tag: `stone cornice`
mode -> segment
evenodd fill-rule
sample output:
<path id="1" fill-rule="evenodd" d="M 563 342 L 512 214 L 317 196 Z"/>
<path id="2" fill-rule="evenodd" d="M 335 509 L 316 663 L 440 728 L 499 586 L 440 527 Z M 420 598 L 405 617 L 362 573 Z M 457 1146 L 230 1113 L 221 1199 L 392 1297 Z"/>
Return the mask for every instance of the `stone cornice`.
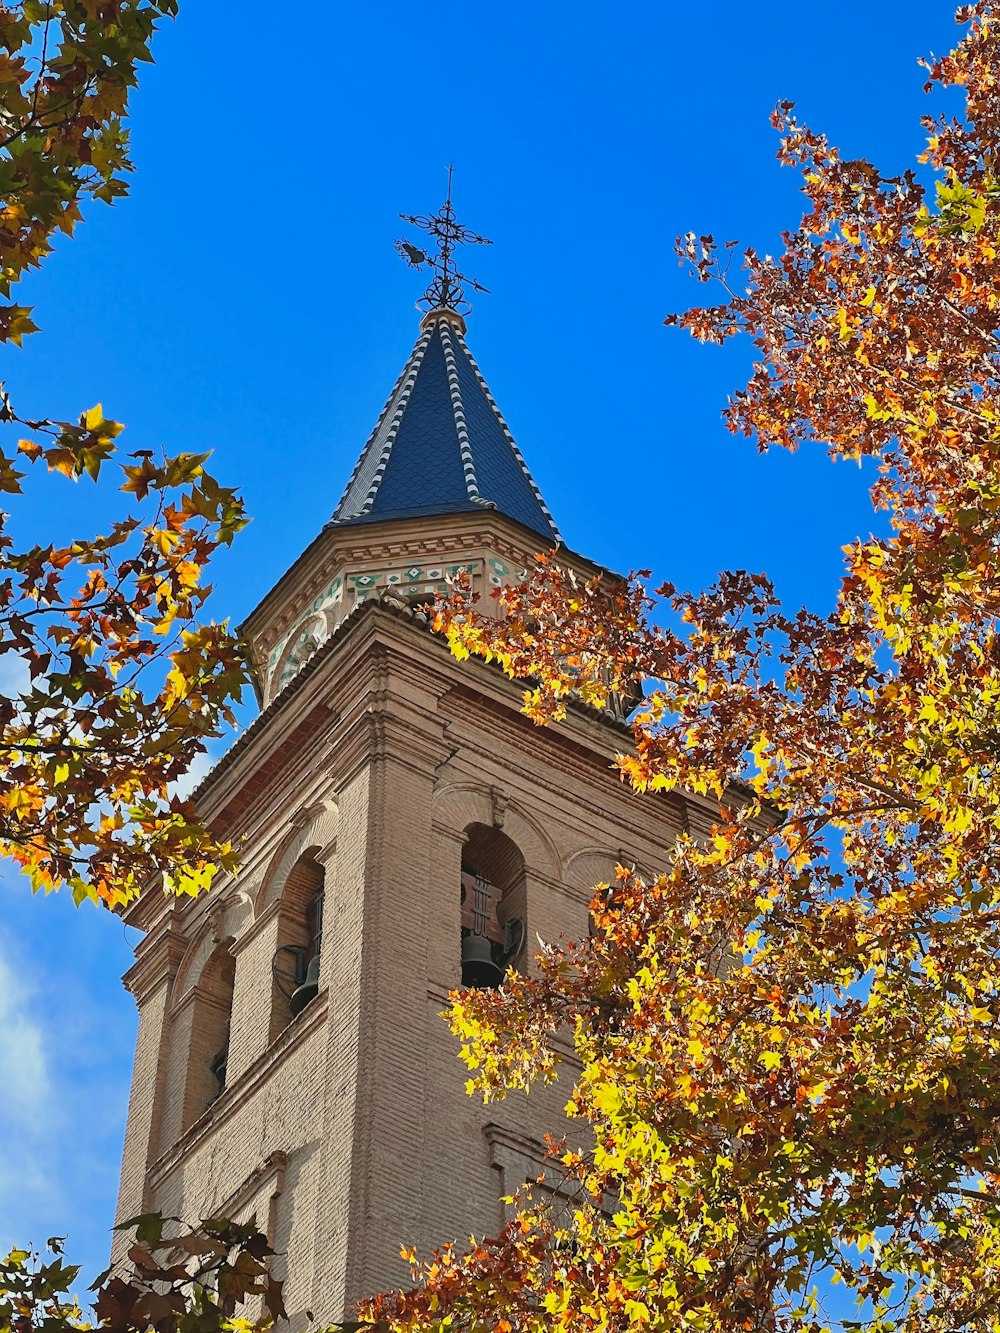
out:
<path id="1" fill-rule="evenodd" d="M 519 708 L 519 686 L 508 681 L 498 667 L 474 660 L 459 665 L 452 658 L 442 637 L 430 634 L 425 615 L 383 600 L 362 603 L 310 660 L 291 684 L 268 706 L 198 787 L 194 798 L 217 809 L 229 799 L 223 793 L 244 772 L 251 747 L 257 752 L 262 745 L 276 745 L 281 734 L 274 726 L 280 713 L 285 734 L 312 700 L 329 708 L 333 698 L 343 698 L 351 688 L 356 694 L 359 677 L 364 679 L 365 656 L 376 639 L 393 660 L 406 661 L 410 673 L 419 672 L 425 680 L 435 680 L 440 694 L 452 686 L 464 687 L 473 698 L 488 695 L 503 712 L 516 715 Z M 599 761 L 616 747 L 627 745 L 628 728 L 596 711 L 572 706 L 568 717 L 558 730 L 561 737 L 573 736 L 581 749 Z M 427 647 L 437 660 L 428 665 Z"/>
<path id="2" fill-rule="evenodd" d="M 154 988 L 163 981 L 172 979 L 176 972 L 188 946 L 187 937 L 169 925 L 165 930 L 147 936 L 138 946 L 136 960 L 122 978 L 124 984 L 140 1005 Z"/>

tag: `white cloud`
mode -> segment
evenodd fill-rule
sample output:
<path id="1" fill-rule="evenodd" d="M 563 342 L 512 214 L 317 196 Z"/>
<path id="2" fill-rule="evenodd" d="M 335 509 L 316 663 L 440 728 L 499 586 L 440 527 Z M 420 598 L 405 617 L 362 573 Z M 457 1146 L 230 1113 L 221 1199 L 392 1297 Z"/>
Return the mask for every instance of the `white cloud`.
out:
<path id="1" fill-rule="evenodd" d="M 25 983 L 26 968 L 20 964 L 17 948 L 8 934 L 0 937 L 0 1090 L 0 1141 L 8 1145 L 0 1159 L 0 1220 L 7 1220 L 20 1200 L 48 1201 L 52 1196 L 53 1184 L 46 1162 L 46 1146 L 54 1129 L 50 1053 L 43 1024 L 32 1012 L 32 1005 L 40 1002 L 32 987 Z"/>
<path id="2" fill-rule="evenodd" d="M 185 774 L 171 785 L 171 793 L 182 799 L 188 797 L 214 766 L 216 760 L 214 756 L 208 753 L 201 753 L 195 757 Z"/>
<path id="3" fill-rule="evenodd" d="M 117 979 L 131 956 L 118 920 L 85 906 L 77 912 L 68 897 L 33 898 L 7 866 L 0 866 L 0 1161 L 0 1254 L 12 1245 L 42 1245 L 47 1235 L 68 1235 L 70 1260 L 83 1263 L 83 1285 L 106 1265 L 116 1190 L 134 1025 L 134 1008 Z"/>
<path id="4" fill-rule="evenodd" d="M 30 689 L 30 672 L 26 661 L 16 652 L 11 651 L 0 655 L 0 696 L 12 698 Z"/>
<path id="5" fill-rule="evenodd" d="M 15 1131 L 36 1131 L 40 1116 L 44 1116 L 50 1093 L 50 1081 L 44 1035 L 41 1024 L 32 1017 L 29 1008 L 30 992 L 9 961 L 11 954 L 9 948 L 5 948 L 0 957 L 0 1085 L 3 1089 L 3 1109 L 0 1113 L 0 1123 Z"/>

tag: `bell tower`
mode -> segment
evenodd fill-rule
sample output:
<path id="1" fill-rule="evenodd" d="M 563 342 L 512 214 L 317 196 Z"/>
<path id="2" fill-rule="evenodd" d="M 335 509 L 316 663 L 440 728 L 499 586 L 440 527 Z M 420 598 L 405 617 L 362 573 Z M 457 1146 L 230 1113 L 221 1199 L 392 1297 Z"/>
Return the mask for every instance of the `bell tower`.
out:
<path id="1" fill-rule="evenodd" d="M 198 901 L 171 900 L 151 889 L 131 908 L 128 920 L 145 932 L 126 980 L 140 1017 L 118 1207 L 120 1219 L 155 1209 L 188 1220 L 215 1214 L 257 1219 L 287 1268 L 286 1302 L 292 1319 L 337 1320 L 358 1297 L 409 1281 L 399 1246 L 428 1250 L 446 1241 L 494 1233 L 503 1221 L 503 1198 L 542 1170 L 543 1134 L 564 1132 L 565 1090 L 554 1087 L 484 1108 L 464 1094 L 465 1073 L 441 1011 L 459 984 L 496 985 L 508 966 L 531 969 L 533 943 L 585 935 L 591 891 L 622 859 L 653 871 L 679 828 L 709 827 L 712 813 L 695 799 L 640 800 L 623 787 L 609 761 L 629 740 L 620 720 L 579 705 L 558 728 L 537 730 L 519 712 L 521 691 L 487 663 L 455 661 L 421 609 L 461 568 L 482 594 L 518 576 L 536 552 L 560 546 L 560 560 L 589 578 L 597 567 L 567 549 L 467 345 L 455 243 L 477 239 L 456 223 L 449 199 L 438 215 L 414 221 L 437 241 L 436 254 L 404 244 L 409 262 L 434 272 L 418 337 L 328 524 L 258 605 L 243 627 L 253 662 L 261 714 L 196 791 L 201 811 L 242 846 L 243 871 Z"/>

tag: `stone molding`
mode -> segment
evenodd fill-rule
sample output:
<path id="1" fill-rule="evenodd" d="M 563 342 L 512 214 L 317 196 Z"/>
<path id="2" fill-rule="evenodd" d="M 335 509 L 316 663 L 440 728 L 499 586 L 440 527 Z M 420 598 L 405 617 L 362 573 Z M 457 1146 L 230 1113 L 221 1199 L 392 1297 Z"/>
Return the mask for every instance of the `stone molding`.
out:
<path id="1" fill-rule="evenodd" d="M 580 1196 L 581 1188 L 578 1182 L 567 1180 L 560 1170 L 558 1163 L 548 1156 L 545 1144 L 538 1139 L 491 1121 L 482 1130 L 490 1151 L 491 1165 L 501 1174 L 505 1216 L 512 1216 L 516 1209 L 505 1200 L 527 1186 L 537 1185 L 548 1194 L 568 1202 Z"/>
<path id="2" fill-rule="evenodd" d="M 212 1208 L 212 1216 L 236 1219 L 242 1208 L 249 1204 L 269 1181 L 273 1181 L 273 1188 L 268 1198 L 268 1214 L 264 1228 L 261 1228 L 261 1219 L 257 1219 L 258 1228 L 263 1229 L 268 1241 L 273 1244 L 275 1229 L 275 1217 L 278 1199 L 283 1191 L 288 1162 L 288 1154 L 281 1149 L 269 1154 L 259 1166 L 244 1179 L 237 1189 Z"/>
<path id="3" fill-rule="evenodd" d="M 139 946 L 137 960 L 122 977 L 123 983 L 139 1004 L 143 1003 L 151 991 L 166 979 L 172 983 L 189 946 L 188 937 L 175 928 L 168 925 L 166 929 L 146 938 Z"/>
<path id="4" fill-rule="evenodd" d="M 321 589 L 348 566 L 372 567 L 385 561 L 411 563 L 422 556 L 437 560 L 460 553 L 482 553 L 490 550 L 522 567 L 530 567 L 534 554 L 546 546 L 545 539 L 498 511 L 476 513 L 427 516 L 324 529 L 248 616 L 240 629 L 255 644 L 269 651 L 315 599 Z M 568 548 L 559 548 L 562 562 L 589 578 L 601 568 Z"/>

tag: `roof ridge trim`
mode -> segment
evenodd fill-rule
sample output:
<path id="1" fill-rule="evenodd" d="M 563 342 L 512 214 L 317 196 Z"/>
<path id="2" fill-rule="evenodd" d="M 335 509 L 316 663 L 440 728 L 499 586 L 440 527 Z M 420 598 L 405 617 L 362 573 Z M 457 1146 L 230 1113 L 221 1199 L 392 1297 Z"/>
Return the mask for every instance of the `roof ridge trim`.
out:
<path id="1" fill-rule="evenodd" d="M 564 539 L 545 501 L 509 428 L 463 335 L 456 329 L 455 334 L 459 344 L 465 354 L 478 383 L 488 403 L 501 427 L 507 442 L 533 492 L 534 496 L 550 527 L 558 545 L 564 545 Z"/>
<path id="2" fill-rule="evenodd" d="M 419 337 L 403 370 L 396 382 L 363 449 L 330 522 L 333 523 L 370 513 L 379 489 L 414 385 L 433 331 L 429 329 Z M 367 481 L 360 504 L 356 501 L 348 507 L 348 502 L 353 492 L 361 489 L 359 483 Z M 365 473 L 381 435 L 383 442 L 370 473 Z"/>
<path id="3" fill-rule="evenodd" d="M 469 436 L 459 381 L 454 349 L 447 325 L 443 319 L 435 326 L 439 329 L 445 358 L 446 368 L 467 493 L 471 501 L 482 504 L 485 502 L 479 491 L 470 437 Z"/>

